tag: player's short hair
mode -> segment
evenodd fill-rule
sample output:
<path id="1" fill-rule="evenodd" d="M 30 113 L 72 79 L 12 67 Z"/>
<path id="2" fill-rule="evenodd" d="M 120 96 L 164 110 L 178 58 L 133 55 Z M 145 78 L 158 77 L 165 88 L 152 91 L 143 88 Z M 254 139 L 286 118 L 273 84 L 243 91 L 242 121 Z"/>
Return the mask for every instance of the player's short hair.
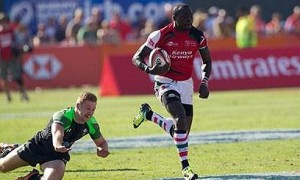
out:
<path id="1" fill-rule="evenodd" d="M 187 8 L 192 12 L 191 8 L 186 4 L 182 3 L 178 3 L 180 4 L 176 4 L 173 9 L 172 13 L 173 17 L 176 17 L 183 9 Z"/>
<path id="2" fill-rule="evenodd" d="M 87 101 L 97 102 L 97 96 L 94 94 L 90 92 L 84 92 L 80 94 L 77 99 L 76 103 L 80 104 L 87 100 L 89 100 Z"/>

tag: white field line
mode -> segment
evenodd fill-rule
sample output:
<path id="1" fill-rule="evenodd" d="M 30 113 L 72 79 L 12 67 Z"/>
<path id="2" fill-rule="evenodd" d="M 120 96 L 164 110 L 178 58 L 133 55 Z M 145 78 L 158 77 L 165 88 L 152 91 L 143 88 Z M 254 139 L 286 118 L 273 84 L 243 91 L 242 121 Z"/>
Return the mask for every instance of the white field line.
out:
<path id="1" fill-rule="evenodd" d="M 33 118 L 40 117 L 50 117 L 53 112 L 48 111 L 50 112 L 44 111 L 46 112 L 31 112 L 15 113 L 0 113 L 0 121 L 3 120 L 11 120 L 19 118 L 26 118 L 35 117 Z"/>
<path id="2" fill-rule="evenodd" d="M 231 131 L 217 132 L 195 133 L 191 133 L 189 140 L 189 144 L 201 144 L 224 143 L 235 143 L 239 142 L 260 141 L 267 140 L 290 139 L 300 139 L 300 129 L 291 129 L 287 130 L 283 130 L 268 130 L 246 131 Z M 145 147 L 172 146 L 173 142 L 169 136 L 141 136 L 137 137 L 132 137 L 116 138 L 108 139 L 110 149 L 123 149 Z M 300 172 L 281 172 L 277 173 L 251 174 L 234 174 L 224 175 L 202 176 L 198 178 L 206 180 L 300 180 Z M 77 142 L 72 149 L 72 152 L 80 152 L 95 151 L 94 143 L 90 140 Z M 173 177 L 171 178 L 160 178 L 155 180 L 184 180 L 180 177 Z"/>
<path id="3" fill-rule="evenodd" d="M 296 172 L 292 173 L 288 172 L 284 172 L 280 173 L 273 173 L 255 174 L 235 174 L 227 175 L 209 176 L 203 176 L 199 177 L 200 179 L 205 180 L 299 180 L 300 178 L 300 172 Z M 156 180 L 183 180 L 183 178 L 178 177 L 176 178 L 160 178 Z"/>
<path id="4" fill-rule="evenodd" d="M 195 133 L 191 133 L 189 139 L 189 144 L 201 144 L 224 143 L 244 142 L 253 141 L 272 140 L 283 139 L 300 139 L 300 129 L 292 129 L 290 130 L 268 130 L 246 131 L 233 131 L 215 132 Z M 114 138 L 108 139 L 108 142 L 110 149 L 125 149 L 132 148 L 151 147 L 155 147 L 172 146 L 173 142 L 170 137 L 166 135 L 162 136 L 154 135 L 156 136 L 146 136 L 130 137 Z M 72 152 L 77 152 L 94 151 L 95 148 L 92 140 L 85 140 L 76 142 L 72 148 Z"/>

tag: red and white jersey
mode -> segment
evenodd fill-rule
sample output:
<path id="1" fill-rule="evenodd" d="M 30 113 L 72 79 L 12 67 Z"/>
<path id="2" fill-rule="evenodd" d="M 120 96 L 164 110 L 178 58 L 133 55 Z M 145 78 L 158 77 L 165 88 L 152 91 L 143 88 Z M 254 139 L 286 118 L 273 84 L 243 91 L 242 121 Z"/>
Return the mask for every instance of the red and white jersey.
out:
<path id="1" fill-rule="evenodd" d="M 149 35 L 147 40 L 144 45 L 152 49 L 159 47 L 167 51 L 171 61 L 171 69 L 167 73 L 162 76 L 164 76 L 177 81 L 181 81 L 189 79 L 191 77 L 193 69 L 193 64 L 194 58 L 199 49 L 206 48 L 207 44 L 206 38 L 204 37 L 203 33 L 194 27 L 192 27 L 190 31 L 184 32 L 179 32 L 174 28 L 174 24 L 170 22 L 170 24 L 163 28 L 159 30 L 153 32 Z"/>
<path id="2" fill-rule="evenodd" d="M 284 27 L 287 32 L 296 32 L 300 31 L 300 17 L 294 14 L 289 16 L 288 17 L 285 22 Z"/>
<path id="3" fill-rule="evenodd" d="M 13 56 L 12 52 L 13 44 L 13 35 L 14 37 L 13 29 L 10 28 L 5 30 L 4 29 L 0 30 L 0 59 L 6 61 L 7 61 L 11 60 Z"/>

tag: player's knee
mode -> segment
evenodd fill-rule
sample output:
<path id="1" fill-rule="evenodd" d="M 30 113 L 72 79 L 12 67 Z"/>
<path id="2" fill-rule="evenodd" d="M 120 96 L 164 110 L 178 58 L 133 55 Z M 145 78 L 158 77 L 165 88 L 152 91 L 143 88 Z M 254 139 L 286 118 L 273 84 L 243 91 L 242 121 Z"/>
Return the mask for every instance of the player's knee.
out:
<path id="1" fill-rule="evenodd" d="M 5 173 L 8 172 L 7 167 L 6 169 L 4 165 L 1 161 L 0 159 L 0 171 L 1 173 Z"/>
<path id="2" fill-rule="evenodd" d="M 181 99 L 180 95 L 177 91 L 171 90 L 169 91 L 167 91 L 162 95 L 161 100 L 164 105 L 170 104 L 168 103 L 175 101 L 179 101 L 180 103 Z"/>
<path id="3" fill-rule="evenodd" d="M 47 163 L 42 165 L 43 170 L 44 168 L 44 173 L 42 179 L 52 180 L 61 179 L 63 178 L 65 170 L 65 165 L 63 161 L 58 160 L 56 161 L 49 162 Z"/>
<path id="4" fill-rule="evenodd" d="M 59 180 L 63 179 L 64 173 L 65 172 L 60 173 L 62 172 L 55 172 L 53 173 L 44 173 L 42 177 L 40 178 L 43 180 Z"/>

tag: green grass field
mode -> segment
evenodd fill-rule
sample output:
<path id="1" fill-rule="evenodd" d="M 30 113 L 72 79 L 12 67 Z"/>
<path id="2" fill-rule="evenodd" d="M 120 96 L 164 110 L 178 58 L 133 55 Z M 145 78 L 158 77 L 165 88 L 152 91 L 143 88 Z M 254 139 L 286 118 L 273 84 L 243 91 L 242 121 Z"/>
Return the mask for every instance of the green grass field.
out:
<path id="1" fill-rule="evenodd" d="M 199 99 L 195 93 L 194 102 L 194 120 L 192 132 L 205 132 L 247 130 L 299 129 L 300 129 L 300 88 L 287 88 L 283 89 L 253 90 L 243 91 L 211 92 L 209 100 Z M 300 142 L 298 138 L 288 140 L 279 140 L 235 143 L 191 145 L 189 149 L 190 162 L 194 170 L 202 176 L 229 174 L 281 172 L 294 172 L 300 170 Z M 76 180 L 87 179 L 108 179 L 112 180 L 153 179 L 168 177 L 181 177 L 180 166 L 175 148 L 169 147 L 140 148 L 121 150 L 112 149 L 110 156 L 105 159 L 99 158 L 93 153 L 72 153 L 72 158 L 67 167 L 67 171 L 64 179 Z M 85 89 L 98 94 L 98 89 L 94 87 L 85 87 L 83 88 L 57 89 L 53 90 L 29 91 L 30 103 L 20 102 L 18 92 L 13 92 L 13 102 L 8 104 L 5 100 L 4 94 L 0 93 L 0 142 L 12 142 L 21 143 L 33 136 L 36 131 L 44 128 L 52 113 L 63 108 L 74 105 L 77 95 Z M 95 115 L 106 138 L 127 137 L 146 135 L 162 135 L 163 131 L 151 123 L 142 124 L 139 129 L 133 129 L 131 121 L 137 113 L 141 103 L 148 102 L 154 111 L 158 112 L 162 115 L 168 115 L 153 95 L 145 95 L 141 96 L 99 97 L 97 109 Z M 0 174 L 0 179 L 14 179 L 18 176 L 26 174 L 33 167 L 26 167 L 4 174 Z"/>

